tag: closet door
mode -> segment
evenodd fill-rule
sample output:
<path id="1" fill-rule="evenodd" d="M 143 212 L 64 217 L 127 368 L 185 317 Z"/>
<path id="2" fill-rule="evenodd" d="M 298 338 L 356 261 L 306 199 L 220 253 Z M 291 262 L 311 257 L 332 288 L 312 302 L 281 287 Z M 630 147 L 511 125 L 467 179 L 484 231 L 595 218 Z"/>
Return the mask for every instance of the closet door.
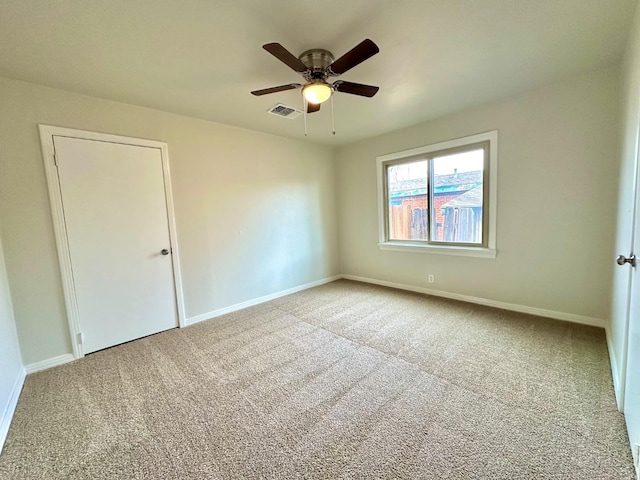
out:
<path id="1" fill-rule="evenodd" d="M 161 150 L 156 148 L 54 135 L 53 139 L 74 288 L 83 354 L 89 353 L 178 326 L 176 299 L 164 182 Z"/>

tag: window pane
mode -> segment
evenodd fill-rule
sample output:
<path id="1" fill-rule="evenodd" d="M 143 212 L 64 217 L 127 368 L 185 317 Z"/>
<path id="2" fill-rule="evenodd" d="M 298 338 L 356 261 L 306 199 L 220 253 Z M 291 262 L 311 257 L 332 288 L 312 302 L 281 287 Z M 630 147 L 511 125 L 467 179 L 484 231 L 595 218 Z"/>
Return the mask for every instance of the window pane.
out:
<path id="1" fill-rule="evenodd" d="M 387 166 L 388 203 L 389 239 L 396 240 L 427 240 L 428 210 L 428 194 L 427 190 L 428 168 L 428 161 L 421 161 Z"/>
<path id="2" fill-rule="evenodd" d="M 434 213 L 431 228 L 431 240 L 450 243 L 482 244 L 483 206 L 483 188 L 484 148 L 438 157 L 432 159 L 434 189 L 433 194 Z"/>

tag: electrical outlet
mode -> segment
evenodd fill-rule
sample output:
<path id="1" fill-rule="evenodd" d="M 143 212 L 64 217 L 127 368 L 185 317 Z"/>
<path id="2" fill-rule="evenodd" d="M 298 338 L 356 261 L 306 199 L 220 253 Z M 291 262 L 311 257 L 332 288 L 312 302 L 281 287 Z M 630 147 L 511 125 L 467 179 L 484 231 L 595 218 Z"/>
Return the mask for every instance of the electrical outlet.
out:
<path id="1" fill-rule="evenodd" d="M 433 283 L 431 284 L 435 283 L 435 276 L 433 274 L 429 274 L 428 277 L 428 283 Z"/>

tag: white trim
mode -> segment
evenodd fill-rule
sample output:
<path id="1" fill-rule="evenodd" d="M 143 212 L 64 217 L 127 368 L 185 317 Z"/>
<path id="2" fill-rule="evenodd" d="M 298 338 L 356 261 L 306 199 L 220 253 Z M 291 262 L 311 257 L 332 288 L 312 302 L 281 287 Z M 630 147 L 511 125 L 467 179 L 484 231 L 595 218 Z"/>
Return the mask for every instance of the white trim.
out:
<path id="1" fill-rule="evenodd" d="M 17 405 L 25 380 L 26 376 L 25 368 L 21 368 L 16 378 L 6 407 L 0 419 L 0 454 L 1 454 Z"/>
<path id="2" fill-rule="evenodd" d="M 187 325 L 191 325 L 217 317 L 226 314 L 230 313 L 263 303 L 307 289 L 308 289 L 338 280 L 342 278 L 341 274 L 298 286 L 277 292 L 240 303 L 219 309 L 206 313 L 187 318 Z"/>
<path id="3" fill-rule="evenodd" d="M 380 162 L 384 162 L 417 156 L 442 150 L 450 149 L 465 146 L 471 144 L 489 141 L 497 141 L 498 130 L 496 130 L 486 132 L 458 138 L 429 145 L 384 155 L 377 157 Z"/>
<path id="4" fill-rule="evenodd" d="M 496 258 L 498 252 L 494 249 L 479 247 L 462 247 L 450 245 L 445 246 L 429 245 L 418 245 L 394 241 L 377 244 L 380 250 L 398 251 L 407 252 L 413 252 L 425 254 L 431 254 L 487 258 Z"/>
<path id="5" fill-rule="evenodd" d="M 167 212 L 167 219 L 169 227 L 169 235 L 170 239 L 173 271 L 179 327 L 186 327 L 186 320 L 184 300 L 184 296 L 182 288 L 182 280 L 179 257 L 179 251 L 175 218 L 175 214 L 171 184 L 171 180 L 169 163 L 168 148 L 167 143 L 161 143 L 160 151 L 161 149 L 164 182 Z"/>
<path id="6" fill-rule="evenodd" d="M 496 258 L 497 208 L 498 143 L 498 130 L 486 132 L 412 149 L 376 157 L 377 177 L 379 248 L 385 250 L 406 251 L 447 255 L 464 255 L 463 250 L 469 251 L 466 256 L 490 258 Z M 387 238 L 385 212 L 386 211 L 384 185 L 383 164 L 390 161 L 413 157 L 438 151 L 487 141 L 489 141 L 489 201 L 488 212 L 489 218 L 487 248 L 467 247 L 447 247 L 435 245 L 406 245 L 401 242 L 389 242 Z"/>
<path id="7" fill-rule="evenodd" d="M 176 230 L 169 165 L 168 148 L 166 143 L 152 140 L 140 139 L 108 134 L 85 131 L 39 124 L 39 129 L 46 176 L 58 255 L 68 320 L 69 332 L 74 358 L 80 358 L 84 356 L 82 345 L 78 343 L 77 339 L 80 332 L 79 316 L 73 279 L 60 187 L 54 159 L 55 150 L 53 136 L 59 136 L 154 148 L 159 149 L 161 153 L 169 233 L 173 255 L 173 273 L 179 326 L 186 326 L 184 302 L 179 264 L 179 253 Z"/>
<path id="8" fill-rule="evenodd" d="M 56 167 L 53 159 L 54 155 L 53 133 L 45 125 L 39 125 L 41 144 L 48 189 L 58 257 L 61 273 L 71 344 L 74 357 L 79 358 L 83 356 L 82 348 L 77 341 L 77 334 L 80 330 L 77 306 L 73 293 L 74 287 L 63 213 L 61 193 L 59 187 Z"/>
<path id="9" fill-rule="evenodd" d="M 69 353 L 47 359 L 34 363 L 25 366 L 26 373 L 30 374 L 45 370 L 65 364 L 73 361 L 76 359 L 74 355 Z"/>
<path id="10" fill-rule="evenodd" d="M 606 327 L 606 320 L 568 313 L 515 304 L 507 303 L 494 300 L 454 293 L 414 286 L 402 284 L 364 277 L 349 275 L 342 275 L 342 278 L 357 281 L 417 292 L 466 302 L 488 306 L 496 308 L 560 320 L 604 328 Z"/>
<path id="11" fill-rule="evenodd" d="M 606 326 L 605 329 L 607 345 L 612 375 L 615 397 L 618 410 L 622 413 L 624 413 L 624 392 L 622 388 L 623 384 L 620 377 L 620 372 L 617 364 L 615 348 L 612 340 L 609 326 Z"/>

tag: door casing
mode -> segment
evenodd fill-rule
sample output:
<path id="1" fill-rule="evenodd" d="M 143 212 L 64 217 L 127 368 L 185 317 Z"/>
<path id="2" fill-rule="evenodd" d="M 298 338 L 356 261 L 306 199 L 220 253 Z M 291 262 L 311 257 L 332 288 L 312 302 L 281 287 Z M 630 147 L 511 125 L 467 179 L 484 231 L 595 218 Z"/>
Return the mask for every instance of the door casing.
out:
<path id="1" fill-rule="evenodd" d="M 179 250 L 176 231 L 174 210 L 170 174 L 168 148 L 167 143 L 151 140 L 141 139 L 101 133 L 85 131 L 41 124 L 39 127 L 41 144 L 47 182 L 55 236 L 64 294 L 71 343 L 74 357 L 79 358 L 84 356 L 80 335 L 80 322 L 71 265 L 60 186 L 58 180 L 53 137 L 59 136 L 108 142 L 133 146 L 150 147 L 159 149 L 161 153 L 165 195 L 167 210 L 169 235 L 172 251 L 173 279 L 174 283 L 179 327 L 186 327 L 184 302 L 179 257 Z"/>

